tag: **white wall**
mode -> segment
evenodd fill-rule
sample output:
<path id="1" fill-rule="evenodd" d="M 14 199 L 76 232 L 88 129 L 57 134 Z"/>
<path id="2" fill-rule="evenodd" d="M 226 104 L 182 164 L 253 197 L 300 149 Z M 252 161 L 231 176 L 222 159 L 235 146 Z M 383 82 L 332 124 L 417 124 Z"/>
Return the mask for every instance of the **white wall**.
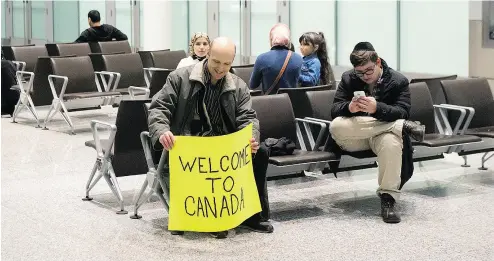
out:
<path id="1" fill-rule="evenodd" d="M 460 76 L 469 76 L 469 1 L 402 1 L 401 6 L 401 71 L 426 73 L 435 74 L 456 74 Z"/>
<path id="2" fill-rule="evenodd" d="M 172 17 L 171 13 L 172 7 L 170 1 L 147 0 L 145 1 L 141 1 L 141 30 L 142 28 L 141 37 L 141 42 L 142 50 L 160 50 L 170 48 L 172 48 Z"/>

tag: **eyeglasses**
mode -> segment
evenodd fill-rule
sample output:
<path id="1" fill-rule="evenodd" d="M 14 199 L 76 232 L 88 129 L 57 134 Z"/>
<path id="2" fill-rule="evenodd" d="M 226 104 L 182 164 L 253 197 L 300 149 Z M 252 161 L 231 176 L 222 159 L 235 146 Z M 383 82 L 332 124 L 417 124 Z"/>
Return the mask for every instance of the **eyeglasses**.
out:
<path id="1" fill-rule="evenodd" d="M 361 78 L 365 75 L 369 76 L 373 74 L 375 70 L 377 64 L 373 64 L 375 65 L 373 66 L 372 67 L 367 69 L 363 72 L 358 71 L 354 69 L 355 74 L 359 77 Z"/>

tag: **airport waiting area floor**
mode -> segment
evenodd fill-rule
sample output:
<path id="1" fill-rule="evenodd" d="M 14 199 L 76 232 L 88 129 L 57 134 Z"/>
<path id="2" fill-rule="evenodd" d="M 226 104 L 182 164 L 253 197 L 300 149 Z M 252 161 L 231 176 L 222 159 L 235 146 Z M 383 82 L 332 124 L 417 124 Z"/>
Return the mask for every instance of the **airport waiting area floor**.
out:
<path id="1" fill-rule="evenodd" d="M 273 234 L 261 234 L 238 229 L 233 237 L 222 240 L 214 239 L 207 234 L 187 233 L 183 236 L 172 236 L 167 230 L 167 213 L 155 196 L 141 208 L 142 220 L 131 220 L 128 215 L 115 215 L 118 205 L 107 184 L 102 179 L 91 193 L 94 198 L 92 202 L 82 201 L 85 185 L 95 160 L 95 150 L 84 146 L 84 141 L 92 139 L 89 127 L 90 119 L 114 122 L 117 109 L 105 108 L 100 110 L 69 113 L 76 127 L 76 136 L 67 135 L 69 128 L 59 114 L 55 117 L 48 130 L 37 129 L 28 111 L 21 112 L 18 124 L 11 123 L 11 118 L 1 118 L 1 206 L 1 260 L 248 260 L 487 260 L 494 260 L 494 160 L 488 162 L 489 171 L 479 171 L 480 155 L 469 156 L 470 169 L 461 167 L 462 159 L 456 155 L 448 155 L 445 159 L 416 163 L 414 176 L 405 186 L 398 205 L 403 221 L 398 224 L 384 224 L 380 216 L 380 202 L 375 193 L 377 170 L 371 169 L 340 173 L 337 179 L 332 175 L 320 175 L 272 181 L 268 185 L 272 214 L 272 220 L 275 230 Z M 144 175 L 119 178 L 127 209 L 131 214 L 134 194 L 145 179 Z M 43 119 L 47 111 L 41 109 L 38 113 Z"/>

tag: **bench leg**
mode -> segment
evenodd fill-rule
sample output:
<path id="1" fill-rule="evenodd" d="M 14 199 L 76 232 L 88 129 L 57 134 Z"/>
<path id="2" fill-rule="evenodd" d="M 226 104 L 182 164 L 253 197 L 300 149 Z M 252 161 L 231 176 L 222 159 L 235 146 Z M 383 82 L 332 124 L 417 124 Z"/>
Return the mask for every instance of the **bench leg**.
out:
<path id="1" fill-rule="evenodd" d="M 54 99 L 53 101 L 52 99 L 52 104 L 51 104 L 45 119 L 44 121 L 44 125 L 43 130 L 48 130 L 47 125 L 52 119 L 59 109 L 59 103 L 58 99 Z"/>
<path id="2" fill-rule="evenodd" d="M 62 108 L 61 114 L 64 119 L 70 127 L 71 129 L 71 135 L 75 135 L 74 128 L 73 124 L 68 114 L 68 111 L 65 105 L 61 100 L 60 103 L 60 104 Z"/>
<path id="3" fill-rule="evenodd" d="M 108 183 L 109 184 L 112 191 L 117 198 L 119 202 L 120 206 L 120 210 L 115 213 L 119 214 L 126 214 L 129 212 L 124 209 L 124 201 L 122 193 L 120 188 L 114 171 L 112 166 L 110 162 L 108 162 L 108 168 L 107 175 L 105 176 Z"/>
<path id="4" fill-rule="evenodd" d="M 89 178 L 86 185 L 86 194 L 85 198 L 81 199 L 84 201 L 89 201 L 93 199 L 94 198 L 89 197 L 89 193 L 90 191 L 99 180 L 102 176 L 100 173 L 97 178 L 93 184 L 90 183 L 92 182 L 96 172 L 97 171 L 101 168 L 101 163 L 100 159 L 97 159 L 94 165 Z"/>
<path id="5" fill-rule="evenodd" d="M 487 156 L 489 152 L 485 152 L 481 160 L 481 168 L 480 166 L 479 170 L 488 170 L 488 168 L 486 168 L 484 164 L 485 164 L 486 160 L 487 161 L 494 156 L 494 152 L 493 151 L 491 155 L 487 157 Z"/>
<path id="6" fill-rule="evenodd" d="M 36 120 L 37 124 L 36 128 L 41 128 L 39 120 L 39 117 L 36 110 L 33 102 L 30 96 L 31 95 L 27 95 L 28 104 L 27 107 L 30 111 Z"/>
<path id="7" fill-rule="evenodd" d="M 140 200 L 146 189 L 148 185 L 148 181 L 147 178 L 146 178 L 134 202 L 134 215 L 130 216 L 131 219 L 139 219 L 143 217 L 139 215 L 138 214 L 138 210 L 143 203 L 152 195 L 153 191 L 152 189 L 151 191 L 140 203 Z"/>
<path id="8" fill-rule="evenodd" d="M 22 102 L 22 96 L 18 101 L 13 113 L 12 120 L 13 123 L 17 123 L 16 120 L 15 120 L 18 114 L 24 108 L 25 104 L 23 103 Z"/>
<path id="9" fill-rule="evenodd" d="M 465 167 L 470 167 L 470 165 L 468 163 L 467 157 L 468 156 L 464 155 L 462 156 L 464 160 L 464 164 L 460 166 Z"/>

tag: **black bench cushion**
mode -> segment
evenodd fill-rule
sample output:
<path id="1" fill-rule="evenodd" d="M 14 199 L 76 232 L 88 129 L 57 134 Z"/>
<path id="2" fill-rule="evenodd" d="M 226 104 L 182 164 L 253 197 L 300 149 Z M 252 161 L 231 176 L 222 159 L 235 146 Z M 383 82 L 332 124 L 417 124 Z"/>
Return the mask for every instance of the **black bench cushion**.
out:
<path id="1" fill-rule="evenodd" d="M 22 46 L 12 47 L 12 51 L 15 59 L 17 61 L 21 61 L 26 62 L 26 66 L 25 71 L 32 72 L 34 72 L 35 66 L 38 59 L 38 57 L 43 56 L 43 57 L 48 56 L 48 53 L 46 48 L 43 44 L 42 46 Z"/>
<path id="2" fill-rule="evenodd" d="M 280 156 L 271 156 L 269 159 L 269 163 L 278 166 L 284 166 L 300 164 L 319 162 L 325 162 L 339 159 L 334 154 L 330 152 L 318 151 L 309 151 L 295 150 L 293 155 Z"/>
<path id="3" fill-rule="evenodd" d="M 454 135 L 434 134 L 425 134 L 424 141 L 420 142 L 414 141 L 412 145 L 416 146 L 437 147 L 450 146 L 468 143 L 480 142 L 482 140 L 479 137 L 470 135 Z"/>
<path id="4" fill-rule="evenodd" d="M 335 93 L 336 95 L 336 90 L 326 90 L 322 91 L 307 91 L 306 94 L 312 110 L 312 113 L 311 117 L 318 119 L 326 120 L 330 121 L 332 120 L 331 113 L 331 105 L 333 104 Z"/>
<path id="5" fill-rule="evenodd" d="M 124 53 L 126 54 L 121 54 L 103 55 L 103 59 L 106 71 L 117 72 L 121 74 L 120 81 L 117 88 L 127 88 L 130 86 L 145 86 L 144 74 L 143 67 L 141 59 L 139 55 L 135 53 Z"/>
<path id="6" fill-rule="evenodd" d="M 486 127 L 476 128 L 472 129 L 468 129 L 466 132 L 466 134 L 471 135 L 473 135 L 481 137 L 494 138 L 494 126 L 488 126 Z"/>

